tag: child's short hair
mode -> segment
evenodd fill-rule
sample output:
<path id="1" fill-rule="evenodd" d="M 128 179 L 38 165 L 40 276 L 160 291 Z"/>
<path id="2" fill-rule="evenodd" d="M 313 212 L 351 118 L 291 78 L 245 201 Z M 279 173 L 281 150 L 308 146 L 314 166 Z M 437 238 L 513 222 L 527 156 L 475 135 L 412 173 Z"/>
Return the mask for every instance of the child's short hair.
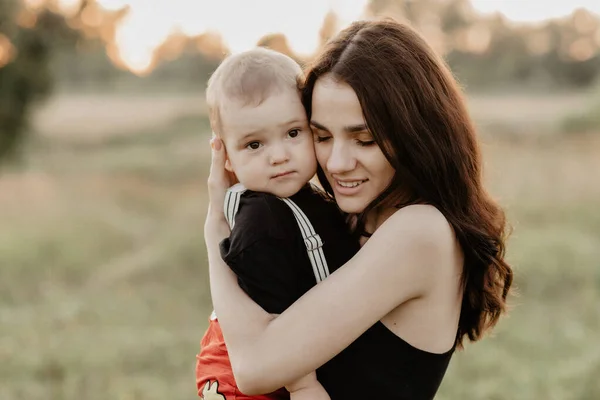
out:
<path id="1" fill-rule="evenodd" d="M 217 68 L 209 79 L 206 96 L 211 126 L 215 133 L 221 133 L 220 110 L 226 102 L 234 101 L 240 102 L 244 105 L 251 105 L 258 106 L 270 95 L 277 90 L 286 89 L 299 90 L 303 79 L 303 71 L 299 64 L 287 55 L 262 47 L 258 47 L 253 49 L 229 56 Z"/>

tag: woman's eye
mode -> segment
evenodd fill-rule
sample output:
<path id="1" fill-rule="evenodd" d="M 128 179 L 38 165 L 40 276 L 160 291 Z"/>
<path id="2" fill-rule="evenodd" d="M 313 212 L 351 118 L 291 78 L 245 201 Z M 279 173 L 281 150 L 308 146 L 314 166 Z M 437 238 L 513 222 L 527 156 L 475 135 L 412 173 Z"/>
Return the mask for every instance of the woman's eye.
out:
<path id="1" fill-rule="evenodd" d="M 295 138 L 300 134 L 300 130 L 298 129 L 293 129 L 288 132 L 288 136 L 291 138 Z"/>
<path id="2" fill-rule="evenodd" d="M 374 143 L 375 145 L 375 141 L 373 140 L 366 141 L 360 140 L 357 139 L 357 144 L 360 146 L 364 146 L 364 147 L 373 145 Z"/>
<path id="3" fill-rule="evenodd" d="M 318 134 L 315 138 L 317 143 L 325 142 L 331 139 L 331 136 L 318 136 Z"/>
<path id="4" fill-rule="evenodd" d="M 257 150 L 261 145 L 261 143 L 257 141 L 255 141 L 248 143 L 246 146 L 246 148 L 253 150 Z"/>

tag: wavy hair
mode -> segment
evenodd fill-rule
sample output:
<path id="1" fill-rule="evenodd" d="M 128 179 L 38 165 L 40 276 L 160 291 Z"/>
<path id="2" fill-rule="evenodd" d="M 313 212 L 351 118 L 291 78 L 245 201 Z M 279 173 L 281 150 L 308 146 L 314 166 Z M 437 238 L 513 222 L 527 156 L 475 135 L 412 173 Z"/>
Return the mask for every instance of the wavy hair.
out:
<path id="1" fill-rule="evenodd" d="M 505 242 L 507 235 L 507 226 L 504 212 L 483 187 L 481 152 L 476 133 L 459 86 L 445 63 L 414 29 L 389 19 L 355 22 L 332 39 L 306 72 L 306 80 L 303 89 L 303 101 L 310 119 L 313 88 L 318 79 L 326 74 L 351 86 L 359 99 L 365 121 L 375 140 L 396 172 L 391 183 L 358 217 L 357 230 L 362 233 L 366 214 L 380 207 L 401 207 L 413 204 L 431 204 L 441 211 L 452 226 L 464 253 L 464 262 L 462 274 L 463 298 L 456 343 L 461 348 L 465 337 L 472 341 L 478 340 L 486 331 L 494 326 L 507 308 L 506 300 L 513 280 L 513 271 L 505 259 Z M 319 166 L 318 176 L 325 190 L 332 195 L 332 190 Z"/>

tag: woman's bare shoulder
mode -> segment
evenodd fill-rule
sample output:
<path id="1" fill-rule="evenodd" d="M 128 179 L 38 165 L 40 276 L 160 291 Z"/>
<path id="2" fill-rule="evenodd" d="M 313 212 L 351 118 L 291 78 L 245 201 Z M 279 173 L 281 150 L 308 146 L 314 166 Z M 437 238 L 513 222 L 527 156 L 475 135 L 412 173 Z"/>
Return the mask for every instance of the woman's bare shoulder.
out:
<path id="1" fill-rule="evenodd" d="M 455 241 L 455 237 L 454 232 L 448 220 L 436 207 L 429 205 L 411 205 L 399 209 L 392 214 L 380 227 L 376 232 L 380 231 L 387 236 L 395 237 L 403 241 L 407 241 L 414 245 L 424 246 L 433 249 L 449 249 L 448 245 L 454 247 Z"/>

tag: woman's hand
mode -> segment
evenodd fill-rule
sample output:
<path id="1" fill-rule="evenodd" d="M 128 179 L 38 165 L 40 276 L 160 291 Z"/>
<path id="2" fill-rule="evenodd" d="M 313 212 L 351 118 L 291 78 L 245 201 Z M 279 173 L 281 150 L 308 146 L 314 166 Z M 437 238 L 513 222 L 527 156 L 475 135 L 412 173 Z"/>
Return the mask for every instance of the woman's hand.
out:
<path id="1" fill-rule="evenodd" d="M 316 372 L 313 372 L 285 387 L 290 393 L 290 400 L 331 400 L 331 399 L 327 392 L 317 379 Z"/>
<path id="2" fill-rule="evenodd" d="M 294 392 L 308 388 L 319 384 L 317 378 L 316 371 L 313 372 L 285 386 L 286 390 L 290 392 Z"/>
<path id="3" fill-rule="evenodd" d="M 224 216 L 224 201 L 226 192 L 228 188 L 237 182 L 235 175 L 225 169 L 226 153 L 222 140 L 216 136 L 211 139 L 211 165 L 207 185 L 209 197 L 209 203 L 207 215 L 205 223 L 205 238 L 208 244 L 213 241 L 217 242 L 229 236 L 230 231 Z"/>

